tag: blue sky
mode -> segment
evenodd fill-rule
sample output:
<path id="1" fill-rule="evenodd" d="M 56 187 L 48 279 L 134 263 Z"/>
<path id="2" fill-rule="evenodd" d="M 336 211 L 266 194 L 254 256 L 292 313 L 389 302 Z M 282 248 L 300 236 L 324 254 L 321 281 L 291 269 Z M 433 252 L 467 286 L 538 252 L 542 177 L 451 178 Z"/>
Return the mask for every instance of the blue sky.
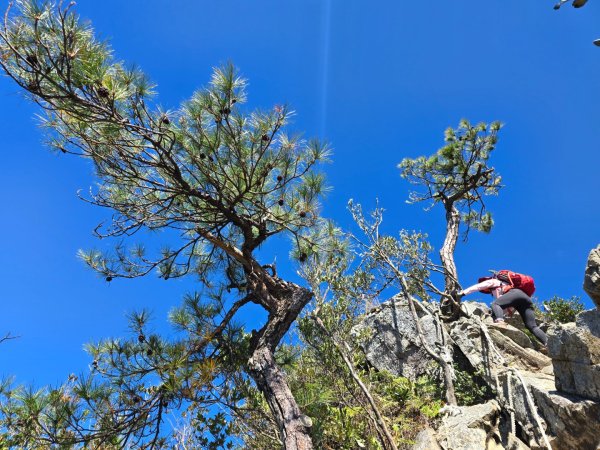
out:
<path id="1" fill-rule="evenodd" d="M 473 122 L 499 120 L 505 123 L 492 162 L 504 179 L 505 188 L 487 203 L 497 224 L 490 235 L 472 234 L 467 244 L 459 243 L 456 256 L 461 283 L 466 287 L 491 268 L 509 268 L 535 276 L 538 298 L 578 295 L 592 307 L 581 287 L 587 253 L 600 242 L 600 126 L 600 49 L 591 44 L 599 35 L 600 2 L 591 2 L 579 11 L 568 5 L 554 12 L 552 0 L 430 1 L 424 2 L 313 0 L 209 2 L 143 0 L 93 2 L 82 0 L 76 7 L 82 16 L 91 20 L 99 35 L 110 40 L 118 58 L 141 66 L 158 85 L 161 105 L 172 110 L 208 81 L 212 67 L 232 60 L 249 80 L 249 105 L 263 108 L 286 102 L 298 112 L 292 129 L 328 140 L 334 148 L 334 163 L 326 168 L 333 190 L 325 202 L 324 214 L 345 227 L 351 226 L 346 204 L 349 197 L 369 208 L 377 198 L 386 211 L 384 229 L 391 234 L 402 228 L 426 231 L 437 250 L 442 243 L 445 225 L 441 209 L 425 213 L 419 205 L 406 205 L 409 187 L 400 177 L 396 165 L 403 157 L 429 154 L 443 145 L 443 131 L 465 117 Z M 94 185 L 92 167 L 83 160 L 51 154 L 44 146 L 34 118 L 36 110 L 7 78 L 0 78 L 0 191 L 2 198 L 0 229 L 0 331 L 22 336 L 0 346 L 0 373 L 38 384 L 55 383 L 85 369 L 90 360 L 81 348 L 83 343 L 126 333 L 125 312 L 148 306 L 154 311 L 156 327 L 163 330 L 168 309 L 179 303 L 183 294 L 198 287 L 193 280 L 159 280 L 154 277 L 105 283 L 76 258 L 78 248 L 110 248 L 110 243 L 96 241 L 90 233 L 98 222 L 108 218 L 107 211 L 93 208 L 77 199 L 76 192 Z M 278 260 L 284 260 L 288 249 L 282 249 Z M 292 277 L 294 267 L 283 268 Z"/>

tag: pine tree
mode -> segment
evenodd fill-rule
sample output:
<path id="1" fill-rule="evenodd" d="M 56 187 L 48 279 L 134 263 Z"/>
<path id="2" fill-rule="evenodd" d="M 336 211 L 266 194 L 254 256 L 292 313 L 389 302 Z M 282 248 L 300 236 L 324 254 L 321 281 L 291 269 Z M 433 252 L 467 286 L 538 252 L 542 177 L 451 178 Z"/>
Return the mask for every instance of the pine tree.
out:
<path id="1" fill-rule="evenodd" d="M 409 203 L 431 201 L 431 207 L 440 202 L 444 208 L 446 221 L 446 236 L 440 254 L 445 276 L 445 298 L 448 304 L 459 287 L 458 275 L 454 259 L 454 252 L 459 236 L 460 223 L 464 224 L 464 238 L 471 228 L 480 231 L 489 232 L 493 225 L 491 213 L 485 210 L 484 195 L 496 195 L 501 187 L 501 178 L 492 167 L 488 165 L 488 160 L 496 145 L 498 132 L 502 125 L 498 122 L 494 122 L 489 125 L 482 123 L 474 126 L 462 119 L 457 129 L 448 128 L 445 133 L 446 145 L 429 157 L 421 156 L 415 159 L 405 158 L 398 166 L 401 170 L 401 176 L 413 184 L 419 185 L 424 189 L 420 192 L 414 191 L 410 193 Z M 453 314 L 457 312 L 455 304 Z"/>
<path id="2" fill-rule="evenodd" d="M 42 392 L 19 391 L 3 404 L 4 426 L 21 433 L 12 444 L 26 446 L 41 442 L 65 446 L 124 447 L 130 444 L 145 448 L 161 446 L 160 424 L 165 411 L 191 401 L 202 412 L 218 379 L 224 387 L 220 394 L 238 402 L 225 380 L 247 382 L 235 372 L 239 361 L 263 395 L 279 428 L 279 437 L 287 449 L 311 449 L 310 419 L 302 413 L 274 356 L 275 349 L 313 294 L 309 290 L 279 277 L 275 266 L 262 263 L 256 254 L 259 247 L 276 235 L 289 235 L 293 242 L 292 256 L 306 262 L 314 248 L 313 231 L 321 226 L 318 200 L 324 189 L 324 178 L 314 167 L 329 156 L 327 146 L 287 135 L 284 129 L 293 111 L 283 105 L 266 112 L 245 110 L 246 82 L 232 66 L 215 69 L 209 86 L 197 92 L 176 111 L 164 111 L 155 104 L 154 87 L 138 68 L 129 68 L 115 59 L 109 46 L 95 38 L 93 30 L 73 12 L 73 3 L 65 7 L 24 0 L 18 2 L 16 11 L 9 11 L 0 35 L 0 66 L 46 113 L 45 124 L 51 146 L 61 152 L 83 156 L 92 162 L 100 185 L 86 201 L 113 211 L 111 225 L 94 230 L 99 237 L 124 239 L 111 253 L 81 252 L 82 259 L 107 280 L 141 277 L 155 271 L 164 279 L 195 275 L 204 283 L 206 295 L 193 294 L 170 318 L 188 337 L 176 343 L 168 343 L 147 330 L 147 314 L 141 313 L 131 317 L 135 338 L 129 341 L 107 341 L 90 347 L 93 373 L 104 378 L 74 377 L 59 388 Z M 247 337 L 233 321 L 248 302 L 262 306 L 269 316 L 260 330 Z M 149 230 L 167 232 L 172 245 L 152 254 L 143 245 L 130 242 L 134 235 Z"/>

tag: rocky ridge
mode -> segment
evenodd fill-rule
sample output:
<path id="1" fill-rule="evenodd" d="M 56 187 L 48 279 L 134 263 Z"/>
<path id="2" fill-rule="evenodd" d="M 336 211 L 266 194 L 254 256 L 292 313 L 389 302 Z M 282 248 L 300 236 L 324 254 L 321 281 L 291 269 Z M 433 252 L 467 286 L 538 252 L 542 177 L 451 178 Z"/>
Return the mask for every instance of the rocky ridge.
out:
<path id="1" fill-rule="evenodd" d="M 493 450 L 497 449 L 526 450 L 550 449 L 559 450 L 600 450 L 600 311 L 594 309 L 580 313 L 575 323 L 548 325 L 546 331 L 549 338 L 547 356 L 541 352 L 539 344 L 529 338 L 519 317 L 512 319 L 506 327 L 495 326 L 484 303 L 463 302 L 464 315 L 459 320 L 441 325 L 433 306 L 418 303 L 418 316 L 429 347 L 440 348 L 443 334 L 450 343 L 454 362 L 472 374 L 477 373 L 495 394 L 495 398 L 479 405 L 450 408 L 436 428 L 423 430 L 417 438 L 412 450 Z M 363 345 L 368 360 L 375 368 L 412 379 L 436 373 L 437 365 L 422 348 L 407 301 L 401 298 L 395 298 L 370 311 L 355 331 L 371 335 Z M 600 292 L 600 245 L 597 264 L 591 253 L 586 270 L 586 292 Z M 597 284 L 590 285 L 590 278 Z"/>

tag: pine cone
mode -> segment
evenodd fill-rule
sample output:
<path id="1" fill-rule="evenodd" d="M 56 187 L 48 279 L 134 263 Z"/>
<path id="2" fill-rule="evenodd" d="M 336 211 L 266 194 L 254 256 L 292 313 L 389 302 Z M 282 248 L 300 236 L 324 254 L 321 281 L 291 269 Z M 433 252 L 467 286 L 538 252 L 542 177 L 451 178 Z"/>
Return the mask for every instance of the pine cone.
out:
<path id="1" fill-rule="evenodd" d="M 109 90 L 106 87 L 102 86 L 97 89 L 97 93 L 100 98 L 108 98 L 110 94 Z"/>
<path id="2" fill-rule="evenodd" d="M 27 63 L 31 65 L 32 66 L 36 66 L 38 62 L 38 59 L 36 55 L 30 54 L 32 55 L 27 55 L 26 59 Z"/>

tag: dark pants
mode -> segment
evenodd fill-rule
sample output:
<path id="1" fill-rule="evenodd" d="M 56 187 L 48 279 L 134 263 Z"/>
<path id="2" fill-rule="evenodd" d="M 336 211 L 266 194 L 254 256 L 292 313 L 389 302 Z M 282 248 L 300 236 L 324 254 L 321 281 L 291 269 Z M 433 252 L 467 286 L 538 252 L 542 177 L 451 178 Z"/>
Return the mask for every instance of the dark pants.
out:
<path id="1" fill-rule="evenodd" d="M 511 289 L 511 290 L 493 301 L 491 306 L 492 310 L 492 317 L 495 319 L 504 319 L 504 314 L 503 309 L 510 307 L 515 308 L 520 314 L 525 325 L 535 336 L 542 344 L 546 345 L 547 341 L 547 336 L 537 325 L 534 312 L 532 299 L 529 296 L 519 289 Z"/>

